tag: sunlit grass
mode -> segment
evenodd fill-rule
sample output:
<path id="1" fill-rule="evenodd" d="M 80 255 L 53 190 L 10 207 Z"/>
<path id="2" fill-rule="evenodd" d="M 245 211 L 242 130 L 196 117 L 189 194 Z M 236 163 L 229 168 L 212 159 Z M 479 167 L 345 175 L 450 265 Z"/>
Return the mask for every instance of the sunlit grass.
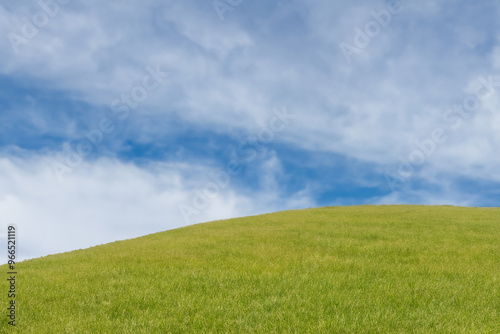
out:
<path id="1" fill-rule="evenodd" d="M 17 331 L 21 333 L 368 333 L 500 333 L 500 208 L 461 208 L 445 206 L 354 206 L 290 211 L 202 224 L 72 252 L 18 263 Z M 9 330 L 6 317 L 2 316 L 1 330 Z M 7 294 L 2 292 L 5 311 L 7 306 Z M 5 280 L 0 289 L 8 290 Z M 0 268 L 6 274 L 6 265 Z"/>

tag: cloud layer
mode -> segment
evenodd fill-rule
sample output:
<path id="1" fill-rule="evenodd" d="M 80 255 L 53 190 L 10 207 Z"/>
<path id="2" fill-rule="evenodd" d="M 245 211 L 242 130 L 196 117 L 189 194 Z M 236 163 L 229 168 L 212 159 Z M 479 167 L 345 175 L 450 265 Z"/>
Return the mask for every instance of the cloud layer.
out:
<path id="1" fill-rule="evenodd" d="M 7 222 L 19 224 L 25 257 L 39 256 L 186 225 L 187 221 L 178 207 L 188 206 L 197 212 L 189 223 L 299 207 L 372 203 L 408 203 L 498 206 L 500 199 L 500 87 L 499 4 L 493 0 L 474 3 L 464 1 L 352 1 L 348 4 L 329 1 L 227 2 L 225 10 L 216 9 L 212 1 L 165 2 L 150 0 L 139 3 L 47 0 L 0 5 L 0 108 L 0 185 L 0 212 Z M 228 171 L 228 164 L 238 162 L 241 171 L 222 187 L 203 209 L 195 208 L 192 199 L 214 181 L 214 171 Z M 284 128 L 277 131 L 276 110 L 285 110 L 295 116 L 283 122 Z M 59 174 L 54 171 L 54 163 L 59 164 Z"/>

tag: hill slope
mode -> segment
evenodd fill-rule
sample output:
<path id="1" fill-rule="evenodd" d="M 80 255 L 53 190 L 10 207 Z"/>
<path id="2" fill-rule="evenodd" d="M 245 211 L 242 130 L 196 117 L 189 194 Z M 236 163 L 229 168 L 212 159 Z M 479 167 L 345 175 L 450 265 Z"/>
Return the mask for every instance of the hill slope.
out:
<path id="1" fill-rule="evenodd" d="M 21 333 L 275 333 L 289 332 L 303 333 L 498 333 L 500 312 L 500 208 L 475 208 L 412 206 L 356 206 L 299 210 L 206 223 L 81 250 L 18 263 L 17 330 Z M 7 281 L 2 280 L 1 290 L 8 291 Z M 7 294 L 2 291 L 4 310 L 7 304 Z M 7 330 L 5 314 L 0 329 Z M 8 268 L 2 265 L 1 270 L 6 273 Z"/>

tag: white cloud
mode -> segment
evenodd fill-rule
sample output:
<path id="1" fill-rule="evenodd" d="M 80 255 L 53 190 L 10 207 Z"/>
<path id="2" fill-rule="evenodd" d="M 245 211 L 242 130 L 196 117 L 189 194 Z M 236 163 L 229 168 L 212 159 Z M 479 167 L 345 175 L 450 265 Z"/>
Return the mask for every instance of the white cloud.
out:
<path id="1" fill-rule="evenodd" d="M 141 114 L 171 114 L 175 111 L 183 121 L 194 126 L 209 127 L 231 132 L 244 131 L 263 125 L 272 109 L 285 105 L 297 112 L 301 126 L 282 140 L 309 150 L 323 150 L 350 156 L 368 162 L 389 163 L 394 159 L 394 152 L 401 152 L 416 139 L 424 137 L 439 121 L 439 110 L 459 97 L 471 76 L 488 75 L 488 67 L 469 69 L 463 64 L 476 61 L 474 54 L 463 54 L 459 57 L 437 58 L 440 46 L 431 26 L 418 25 L 422 18 L 429 19 L 447 7 L 428 0 L 418 5 L 404 2 L 405 9 L 364 51 L 369 60 L 347 66 L 338 47 L 340 41 L 353 37 L 354 27 L 372 20 L 370 12 L 385 9 L 386 2 L 358 2 L 352 6 L 336 5 L 326 1 L 296 2 L 280 7 L 281 15 L 266 12 L 266 18 L 256 18 L 268 23 L 269 17 L 285 19 L 287 15 L 298 14 L 305 22 L 304 31 L 295 44 L 280 43 L 281 35 L 263 34 L 258 28 L 252 30 L 235 20 L 219 21 L 217 15 L 194 3 L 170 4 L 163 6 L 153 0 L 136 5 L 104 6 L 98 2 L 70 3 L 16 56 L 4 54 L 0 71 L 7 73 L 15 72 L 48 81 L 53 87 L 73 92 L 91 104 L 109 106 L 114 99 L 127 92 L 143 78 L 145 66 L 159 65 L 170 74 L 170 78 L 141 105 Z M 469 26 L 462 28 L 458 19 L 451 31 L 466 32 L 464 46 L 484 41 L 484 32 Z M 34 4 L 15 12 L 2 11 L 2 16 L 9 23 L 1 29 L 16 28 L 12 15 L 22 16 L 40 9 Z M 491 130 L 478 127 L 475 134 Z M 167 118 L 162 129 L 170 127 Z M 411 24 L 415 25 L 412 31 L 405 31 Z"/>
<path id="2" fill-rule="evenodd" d="M 0 159 L 0 215 L 4 224 L 14 223 L 18 226 L 19 254 L 22 259 L 88 247 L 94 245 L 166 230 L 186 225 L 178 208 L 180 204 L 191 205 L 194 190 L 201 189 L 208 179 L 210 168 L 183 164 L 155 163 L 142 167 L 112 159 L 102 159 L 92 162 L 85 162 L 66 175 L 63 182 L 59 183 L 50 165 L 55 160 L 62 160 L 62 156 L 51 154 L 40 156 L 28 156 L 21 151 L 17 156 L 5 156 Z M 230 185 L 209 202 L 209 206 L 194 217 L 191 223 L 249 215 L 289 208 L 295 208 L 313 205 L 306 192 L 284 195 L 277 188 L 242 192 Z M 266 176 L 267 182 L 273 182 Z"/>
<path id="3" fill-rule="evenodd" d="M 266 125 L 274 109 L 286 107 L 297 115 L 295 122 L 276 138 L 274 142 L 298 149 L 334 153 L 381 167 L 396 164 L 398 154 L 408 154 L 437 127 L 444 127 L 442 113 L 473 91 L 474 79 L 492 74 L 500 68 L 500 48 L 487 44 L 493 33 L 482 26 L 483 16 L 472 17 L 453 1 L 403 1 L 405 7 L 351 64 L 346 63 L 338 44 L 352 41 L 354 29 L 372 19 L 370 12 L 384 9 L 386 1 L 356 1 L 349 5 L 323 0 L 285 2 L 281 5 L 246 11 L 242 4 L 230 19 L 220 21 L 210 2 L 164 2 L 150 0 L 137 3 L 85 1 L 71 1 L 15 55 L 7 38 L 0 39 L 0 74 L 20 78 L 51 91 L 65 92 L 70 98 L 89 103 L 88 115 L 100 118 L 100 110 L 141 82 L 147 66 L 159 66 L 170 75 L 167 80 L 142 103 L 133 122 L 127 119 L 126 130 L 112 132 L 113 141 L 134 139 L 142 143 L 152 142 L 180 123 L 190 131 L 202 129 L 243 137 Z M 208 167 L 171 163 L 154 163 L 144 168 L 110 159 L 101 159 L 83 164 L 61 185 L 47 165 L 58 156 L 48 153 L 43 156 L 16 158 L 7 154 L 0 162 L 0 213 L 9 220 L 18 222 L 27 257 L 76 248 L 184 225 L 176 205 L 192 200 L 192 191 L 206 182 Z M 444 174 L 499 181 L 500 114 L 499 90 L 494 97 L 484 102 L 480 112 L 464 122 L 460 129 L 447 132 L 448 138 L 414 175 L 432 181 Z M 295 194 L 283 194 L 280 189 L 281 161 L 271 154 L 263 164 L 259 179 L 261 192 L 242 192 L 232 186 L 222 193 L 198 219 L 202 221 L 314 204 L 310 195 L 315 185 Z M 74 140 L 77 122 L 45 122 L 43 118 L 66 112 L 58 109 L 45 113 L 35 105 L 15 111 L 44 134 Z M 20 31 L 20 17 L 29 17 L 40 9 L 36 1 L 0 6 L 0 35 Z M 380 202 L 402 202 L 411 198 L 423 198 L 428 193 L 398 194 L 394 193 Z M 456 203 L 471 203 L 450 192 L 445 195 Z M 428 203 L 439 203 L 443 198 L 431 197 Z M 174 113 L 179 123 L 169 122 Z"/>

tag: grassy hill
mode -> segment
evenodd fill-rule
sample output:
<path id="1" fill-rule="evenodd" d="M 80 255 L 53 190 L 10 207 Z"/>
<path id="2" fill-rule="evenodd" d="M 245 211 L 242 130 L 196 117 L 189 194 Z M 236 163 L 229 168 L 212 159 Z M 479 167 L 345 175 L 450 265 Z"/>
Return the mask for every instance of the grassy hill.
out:
<path id="1" fill-rule="evenodd" d="M 201 224 L 90 248 L 22 262 L 18 264 L 17 326 L 13 331 L 3 314 L 0 331 L 26 333 L 404 333 L 500 333 L 500 208 L 467 208 L 443 206 L 354 206 L 291 211 Z M 3 309 L 6 315 L 8 282 L 2 280 Z M 2 273 L 8 271 L 6 266 L 1 266 Z"/>

